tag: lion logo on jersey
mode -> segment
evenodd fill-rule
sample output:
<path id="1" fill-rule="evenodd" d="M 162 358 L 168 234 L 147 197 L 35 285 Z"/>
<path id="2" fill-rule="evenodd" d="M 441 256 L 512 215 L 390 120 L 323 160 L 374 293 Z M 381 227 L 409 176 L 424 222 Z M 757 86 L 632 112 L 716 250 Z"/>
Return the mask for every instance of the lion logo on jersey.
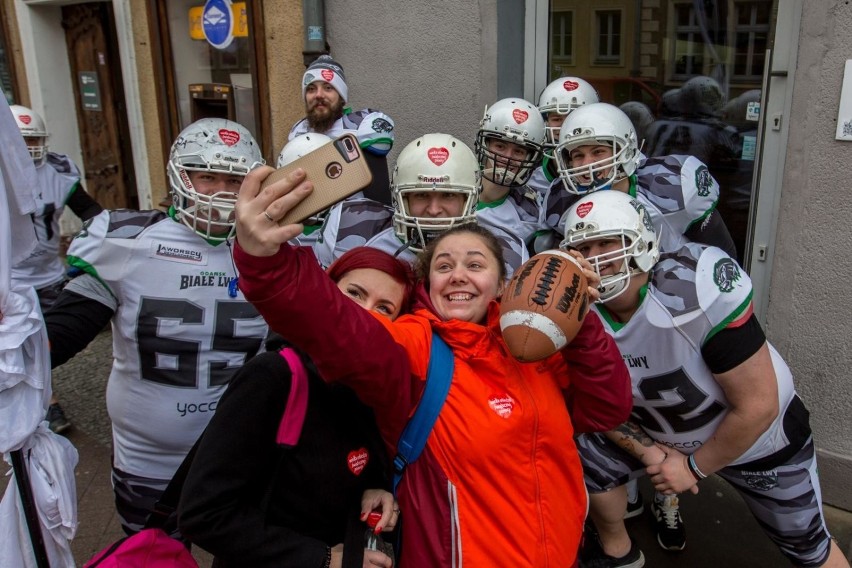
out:
<path id="1" fill-rule="evenodd" d="M 652 233 L 656 232 L 652 222 L 648 213 L 646 209 L 639 201 L 635 199 L 631 199 L 630 204 L 634 209 L 641 217 L 642 222 L 646 230 L 650 231 Z"/>
<path id="2" fill-rule="evenodd" d="M 707 167 L 703 165 L 696 170 L 695 179 L 697 194 L 702 197 L 707 197 L 710 193 L 714 180 Z"/>
<path id="3" fill-rule="evenodd" d="M 381 132 L 385 132 L 389 133 L 393 131 L 393 125 L 387 120 L 381 118 L 377 118 L 372 121 L 371 128 L 377 133 Z"/>
<path id="4" fill-rule="evenodd" d="M 743 472 L 745 475 L 745 483 L 752 489 L 759 491 L 768 491 L 778 486 L 778 475 L 776 471 L 769 471 L 765 472 Z"/>
<path id="5" fill-rule="evenodd" d="M 728 258 L 720 259 L 715 265 L 713 272 L 713 280 L 721 292 L 726 293 L 733 291 L 735 284 L 741 277 L 740 269 L 732 259 Z"/>

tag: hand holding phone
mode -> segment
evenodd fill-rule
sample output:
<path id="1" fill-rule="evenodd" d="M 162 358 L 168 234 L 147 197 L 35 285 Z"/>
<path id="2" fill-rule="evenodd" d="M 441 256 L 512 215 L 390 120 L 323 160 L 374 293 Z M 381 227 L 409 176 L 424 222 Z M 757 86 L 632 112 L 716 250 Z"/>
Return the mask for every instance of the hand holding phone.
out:
<path id="1" fill-rule="evenodd" d="M 286 176 L 297 168 L 302 168 L 306 174 L 306 179 L 313 183 L 314 189 L 311 194 L 279 220 L 279 225 L 300 223 L 368 186 L 372 180 L 372 175 L 355 136 L 351 134 L 345 134 L 329 143 L 324 145 L 270 174 L 262 184 L 261 189 Z"/>

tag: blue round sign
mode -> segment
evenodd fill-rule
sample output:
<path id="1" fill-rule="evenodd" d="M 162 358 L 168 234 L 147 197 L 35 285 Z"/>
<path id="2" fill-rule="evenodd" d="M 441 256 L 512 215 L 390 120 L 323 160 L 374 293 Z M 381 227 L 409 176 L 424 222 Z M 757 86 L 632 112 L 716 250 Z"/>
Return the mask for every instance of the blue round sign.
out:
<path id="1" fill-rule="evenodd" d="M 231 0 L 206 0 L 202 14 L 202 29 L 205 37 L 210 45 L 217 49 L 225 49 L 233 42 L 233 13 Z"/>

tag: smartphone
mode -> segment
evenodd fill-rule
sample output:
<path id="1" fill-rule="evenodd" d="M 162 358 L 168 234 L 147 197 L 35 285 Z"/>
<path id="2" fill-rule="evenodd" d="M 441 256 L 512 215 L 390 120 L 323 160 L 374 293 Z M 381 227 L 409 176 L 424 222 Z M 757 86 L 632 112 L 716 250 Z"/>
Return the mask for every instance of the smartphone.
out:
<path id="1" fill-rule="evenodd" d="M 262 184 L 262 188 L 284 177 L 297 168 L 302 168 L 306 173 L 306 178 L 313 183 L 314 188 L 311 194 L 290 211 L 279 221 L 280 225 L 299 223 L 319 213 L 368 186 L 372 180 L 372 174 L 355 135 L 345 134 L 329 143 L 324 145 L 270 174 Z"/>

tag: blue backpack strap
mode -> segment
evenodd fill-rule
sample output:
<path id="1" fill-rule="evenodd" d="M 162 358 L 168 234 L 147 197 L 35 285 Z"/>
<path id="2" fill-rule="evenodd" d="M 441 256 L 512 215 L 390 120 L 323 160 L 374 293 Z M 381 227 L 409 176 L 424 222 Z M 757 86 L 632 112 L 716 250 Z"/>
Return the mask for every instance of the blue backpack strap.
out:
<path id="1" fill-rule="evenodd" d="M 397 454 L 393 460 L 394 470 L 393 490 L 395 495 L 399 483 L 406 467 L 418 459 L 434 426 L 446 399 L 450 386 L 454 368 L 453 354 L 446 342 L 433 332 L 425 387 L 418 405 L 403 431 L 397 446 Z"/>

